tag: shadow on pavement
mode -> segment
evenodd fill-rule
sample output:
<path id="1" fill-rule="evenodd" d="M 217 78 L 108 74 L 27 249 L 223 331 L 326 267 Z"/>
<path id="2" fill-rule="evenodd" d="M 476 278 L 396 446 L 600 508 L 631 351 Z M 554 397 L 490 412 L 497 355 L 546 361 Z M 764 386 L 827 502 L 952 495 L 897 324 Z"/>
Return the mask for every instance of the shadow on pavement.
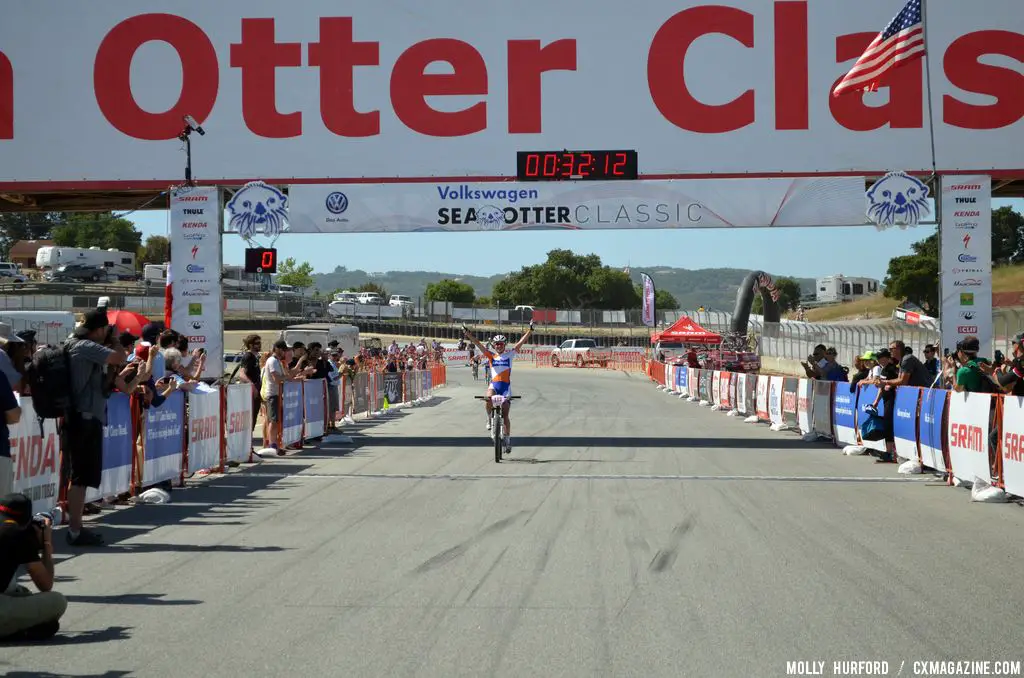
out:
<path id="1" fill-rule="evenodd" d="M 86 523 L 101 532 L 108 546 L 98 549 L 76 549 L 67 545 L 62 537 L 55 539 L 55 551 L 62 561 L 82 554 L 108 551 L 123 551 L 141 553 L 169 551 L 201 553 L 235 553 L 281 551 L 280 547 L 261 547 L 226 545 L 198 545 L 160 543 L 126 544 L 121 543 L 165 525 L 183 524 L 188 525 L 245 524 L 240 521 L 260 509 L 276 506 L 284 499 L 265 496 L 254 498 L 251 494 L 276 489 L 271 486 L 283 480 L 279 474 L 295 474 L 310 468 L 309 464 L 284 463 L 278 464 L 271 461 L 255 465 L 248 465 L 221 476 L 212 476 L 171 491 L 171 503 L 159 505 L 142 504 L 105 511 Z M 259 468 L 273 467 L 274 475 L 259 474 Z"/>
<path id="2" fill-rule="evenodd" d="M 98 674 L 60 674 L 47 672 L 25 671 L 20 671 L 10 672 L 5 674 L 6 678 L 129 678 L 133 675 L 131 671 L 120 671 L 113 670 Z"/>
<path id="3" fill-rule="evenodd" d="M 69 603 L 79 603 L 113 605 L 144 605 L 167 606 L 198 605 L 204 602 L 199 600 L 176 600 L 163 598 L 167 594 L 137 593 L 104 596 L 90 595 L 67 595 L 66 598 Z"/>
<path id="4" fill-rule="evenodd" d="M 125 627 L 113 626 L 105 629 L 69 633 L 63 632 L 46 641 L 38 642 L 16 642 L 0 644 L 0 647 L 27 647 L 44 648 L 48 647 L 97 643 L 130 639 L 131 635 L 127 632 L 133 627 Z M 46 675 L 33 672 L 26 672 L 21 675 L 32 676 Z M 6 673 L 8 677 L 18 674 Z"/>

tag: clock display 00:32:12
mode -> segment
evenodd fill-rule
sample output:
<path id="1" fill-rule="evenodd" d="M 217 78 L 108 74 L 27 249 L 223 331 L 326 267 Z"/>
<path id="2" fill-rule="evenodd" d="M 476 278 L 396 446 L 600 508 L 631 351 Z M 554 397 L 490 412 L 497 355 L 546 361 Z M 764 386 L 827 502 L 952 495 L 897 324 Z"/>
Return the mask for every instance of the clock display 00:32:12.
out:
<path id="1" fill-rule="evenodd" d="M 517 152 L 517 180 L 522 181 L 589 180 L 636 180 L 638 176 L 638 159 L 636 151 L 567 151 Z"/>

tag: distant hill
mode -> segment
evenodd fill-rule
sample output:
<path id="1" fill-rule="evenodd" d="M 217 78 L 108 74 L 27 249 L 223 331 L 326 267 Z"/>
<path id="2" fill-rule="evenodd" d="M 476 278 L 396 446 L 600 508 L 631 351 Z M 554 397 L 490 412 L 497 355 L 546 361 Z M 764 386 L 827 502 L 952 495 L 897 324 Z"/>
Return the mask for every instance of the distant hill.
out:
<path id="1" fill-rule="evenodd" d="M 631 268 L 631 276 L 636 283 L 640 283 L 640 271 L 651 275 L 657 288 L 670 292 L 679 302 L 682 309 L 693 309 L 702 306 L 710 310 L 720 310 L 731 311 L 735 303 L 737 289 L 749 270 L 725 268 L 694 270 L 657 266 Z M 405 294 L 414 298 L 423 297 L 427 284 L 449 278 L 471 285 L 479 296 L 490 296 L 493 285 L 505 275 L 485 277 L 438 272 L 416 271 L 391 271 L 373 274 L 360 270 L 350 270 L 339 266 L 331 273 L 314 275 L 314 284 L 320 292 L 326 294 L 338 290 L 353 289 L 367 282 L 372 282 L 383 287 L 391 294 Z M 806 278 L 796 278 L 805 294 L 813 293 L 815 280 Z"/>

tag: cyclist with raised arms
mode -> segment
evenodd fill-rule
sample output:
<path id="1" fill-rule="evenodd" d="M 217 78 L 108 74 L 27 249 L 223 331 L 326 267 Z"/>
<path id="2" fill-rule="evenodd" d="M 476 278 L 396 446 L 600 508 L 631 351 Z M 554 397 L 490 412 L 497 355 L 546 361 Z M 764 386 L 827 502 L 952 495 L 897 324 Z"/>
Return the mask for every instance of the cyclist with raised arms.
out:
<path id="1" fill-rule="evenodd" d="M 511 396 L 510 379 L 512 362 L 516 354 L 526 342 L 534 330 L 532 320 L 529 328 L 511 350 L 506 350 L 507 341 L 504 335 L 497 335 L 492 338 L 493 351 L 486 348 L 463 326 L 464 335 L 481 351 L 482 358 L 487 361 L 490 380 L 486 394 L 485 407 L 487 414 L 487 430 L 491 429 L 492 406 L 490 396 L 497 395 L 506 397 Z M 503 443 L 506 450 L 511 451 L 510 432 L 510 419 L 509 414 L 511 401 L 507 400 L 502 404 L 502 409 L 505 437 Z"/>

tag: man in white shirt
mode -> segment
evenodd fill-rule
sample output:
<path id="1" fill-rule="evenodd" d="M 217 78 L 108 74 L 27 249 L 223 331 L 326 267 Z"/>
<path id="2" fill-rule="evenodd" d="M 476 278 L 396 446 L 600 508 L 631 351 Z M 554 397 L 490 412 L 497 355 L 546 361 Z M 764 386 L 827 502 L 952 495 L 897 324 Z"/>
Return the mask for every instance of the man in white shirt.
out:
<path id="1" fill-rule="evenodd" d="M 284 340 L 278 340 L 273 347 L 273 351 L 266 361 L 261 374 L 262 379 L 261 394 L 265 406 L 265 410 L 268 426 L 268 441 L 264 441 L 266 446 L 276 450 L 279 456 L 285 455 L 285 451 L 280 448 L 281 432 L 281 414 L 283 387 L 285 380 L 285 371 L 283 362 L 288 346 Z"/>

